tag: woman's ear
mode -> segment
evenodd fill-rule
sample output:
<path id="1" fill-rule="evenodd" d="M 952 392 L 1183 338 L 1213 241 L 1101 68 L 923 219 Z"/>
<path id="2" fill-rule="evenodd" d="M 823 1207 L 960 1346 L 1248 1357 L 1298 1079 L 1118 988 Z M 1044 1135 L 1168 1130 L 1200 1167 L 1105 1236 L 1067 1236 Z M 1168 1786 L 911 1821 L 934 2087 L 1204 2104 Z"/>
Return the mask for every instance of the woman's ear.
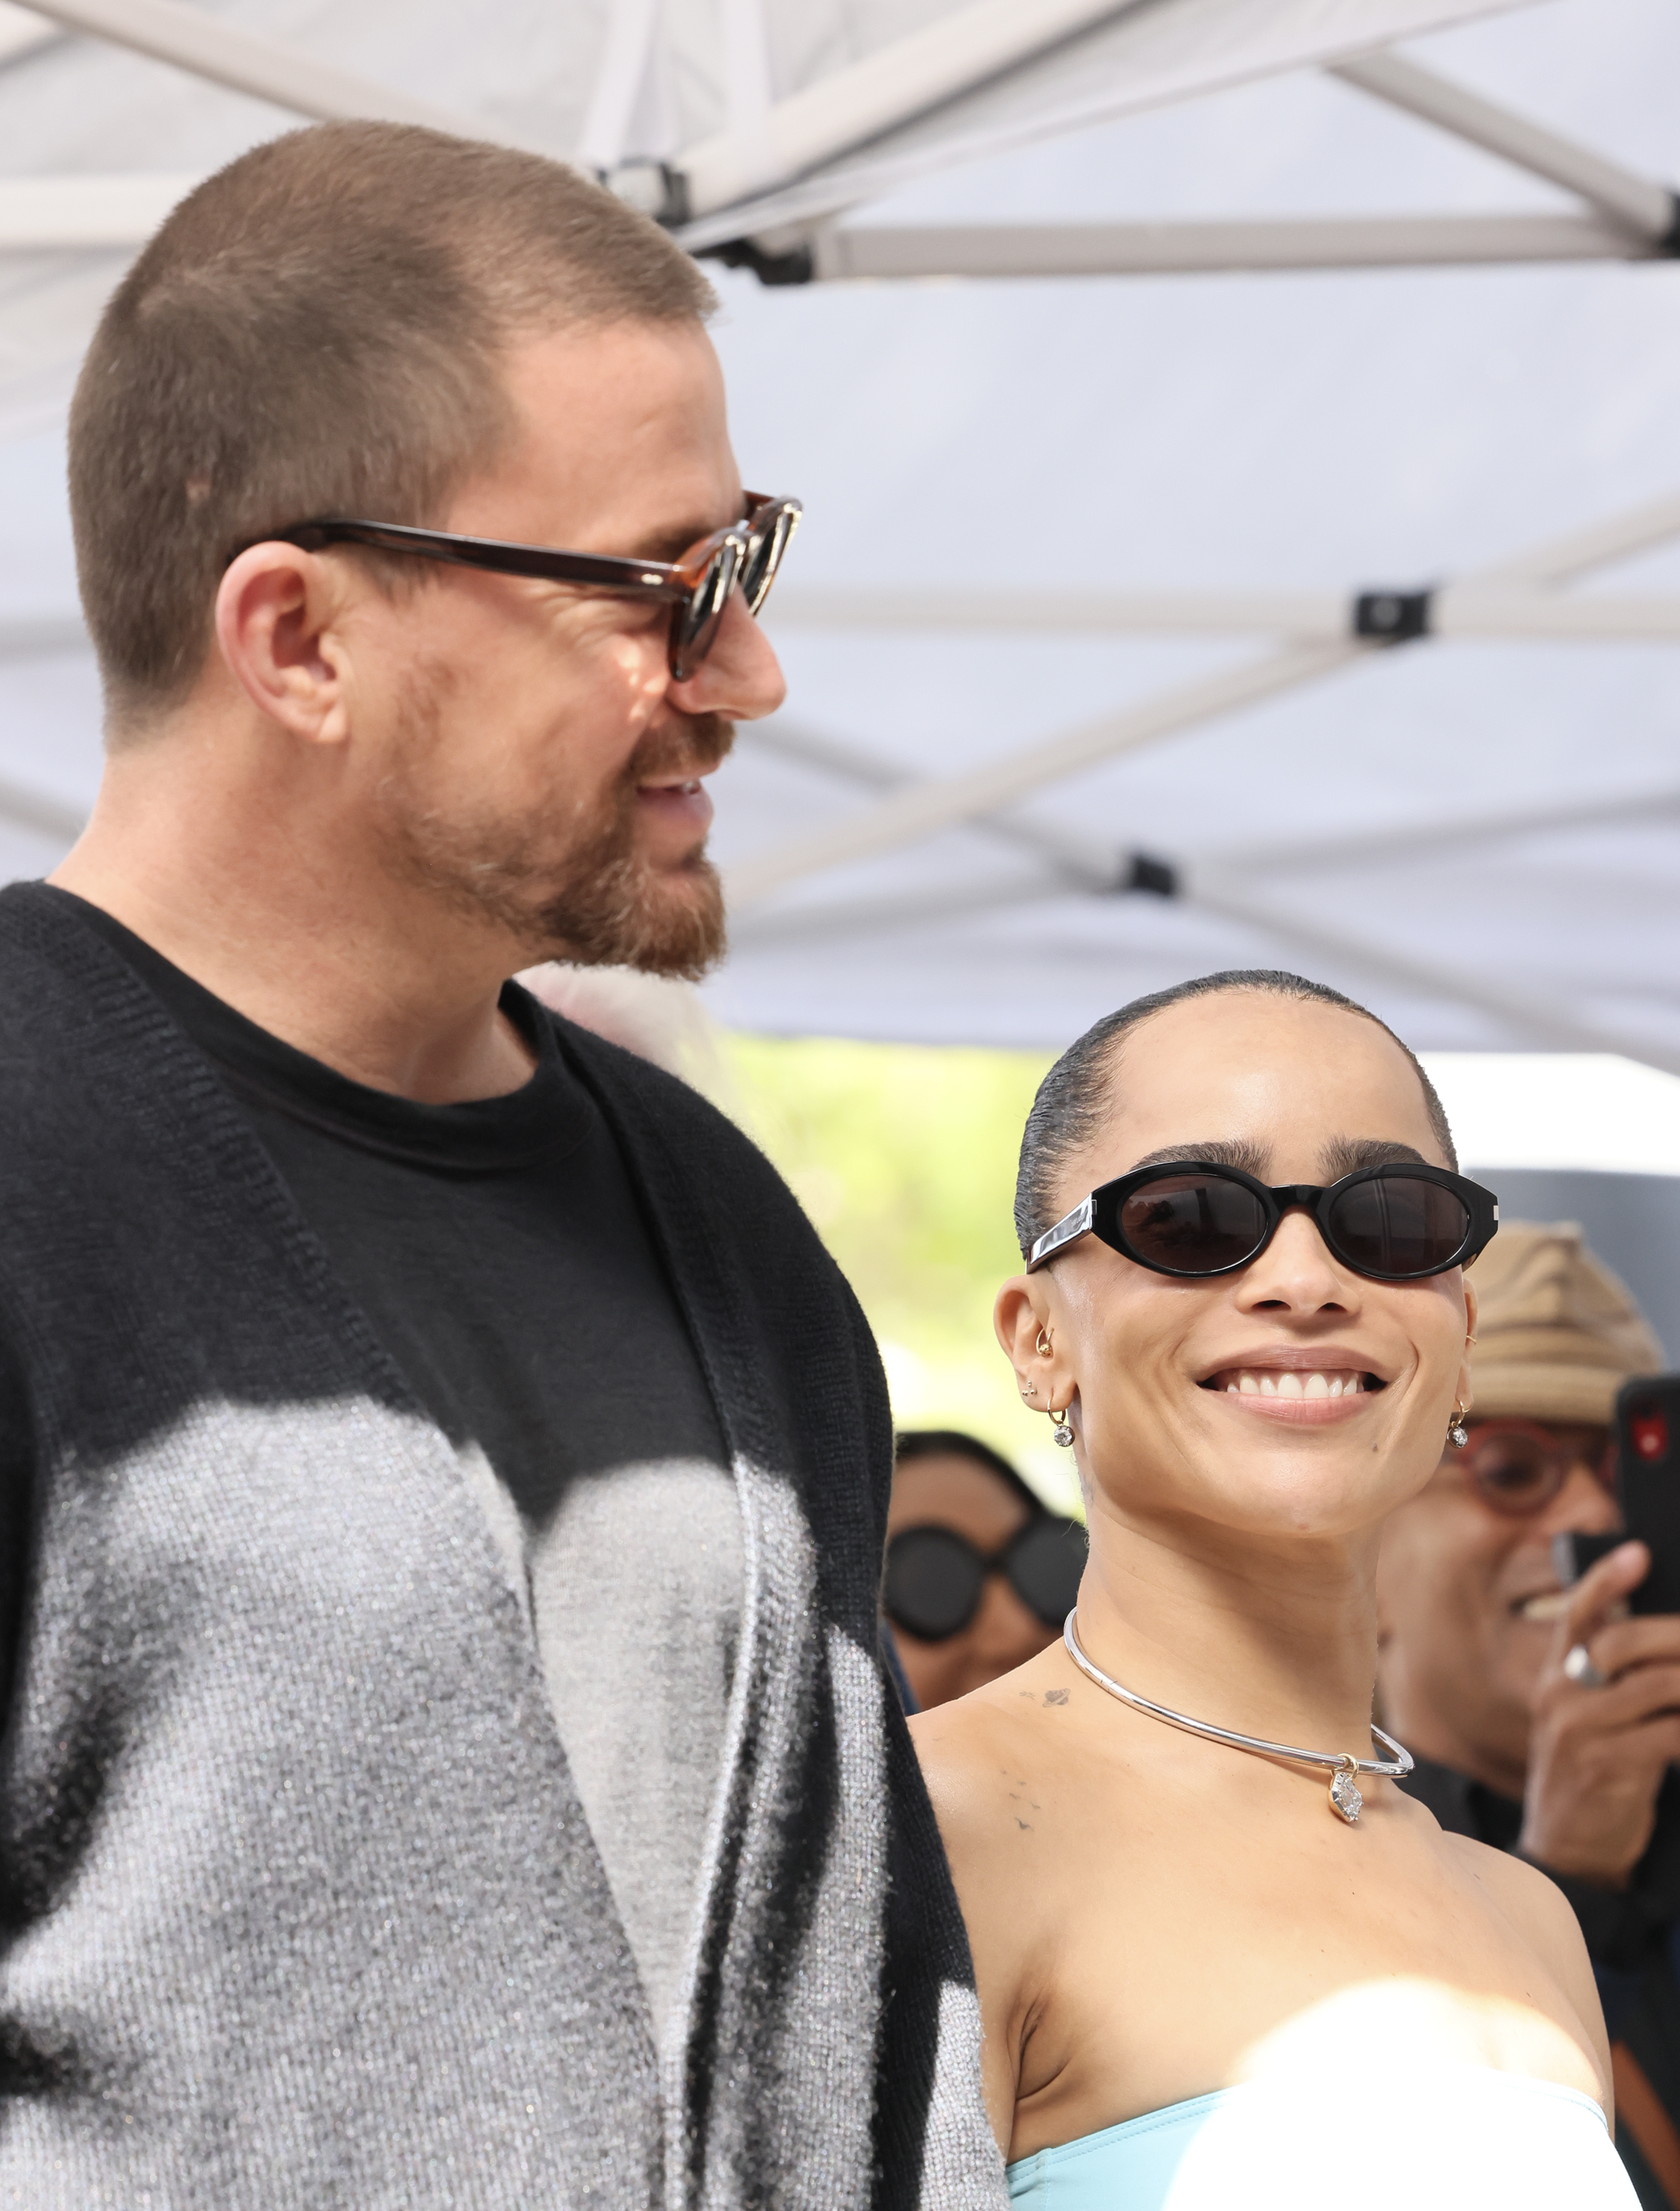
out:
<path id="1" fill-rule="evenodd" d="M 1050 1293 L 1044 1277 L 1022 1275 L 1005 1281 L 994 1304 L 994 1322 L 999 1342 L 1014 1369 L 1020 1394 L 1028 1408 L 1046 1413 L 1053 1402 L 1060 1403 L 1066 1398 L 1064 1365 L 1057 1353 Z"/>
<path id="2" fill-rule="evenodd" d="M 233 678 L 262 713 L 306 742 L 331 743 L 346 734 L 344 704 L 345 651 L 335 625 L 341 610 L 338 575 L 328 564 L 297 548 L 275 542 L 250 547 L 232 563 L 221 580 L 215 607 L 216 634 L 224 661 Z"/>
<path id="3" fill-rule="evenodd" d="M 1466 1339 L 1459 1369 L 1457 1385 L 1457 1402 L 1466 1413 L 1474 1402 L 1470 1348 L 1474 1341 L 1478 1311 L 1477 1293 L 1467 1280 L 1464 1284 Z"/>

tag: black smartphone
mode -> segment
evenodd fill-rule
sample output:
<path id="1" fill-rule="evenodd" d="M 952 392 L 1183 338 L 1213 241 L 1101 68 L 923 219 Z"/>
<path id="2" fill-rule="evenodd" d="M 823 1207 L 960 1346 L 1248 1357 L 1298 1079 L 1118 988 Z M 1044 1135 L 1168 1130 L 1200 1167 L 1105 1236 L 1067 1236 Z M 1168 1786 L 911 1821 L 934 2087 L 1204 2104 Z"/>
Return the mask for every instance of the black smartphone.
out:
<path id="1" fill-rule="evenodd" d="M 1651 1549 L 1653 1565 L 1647 1577 L 1629 1596 L 1629 1607 L 1635 1614 L 1680 1614 L 1680 1372 L 1631 1379 L 1618 1391 L 1613 1426 L 1617 1489 L 1624 1525 L 1616 1535 L 1561 1535 L 1553 1541 L 1554 1557 L 1560 1579 L 1570 1584 L 1623 1542 L 1637 1537 Z"/>

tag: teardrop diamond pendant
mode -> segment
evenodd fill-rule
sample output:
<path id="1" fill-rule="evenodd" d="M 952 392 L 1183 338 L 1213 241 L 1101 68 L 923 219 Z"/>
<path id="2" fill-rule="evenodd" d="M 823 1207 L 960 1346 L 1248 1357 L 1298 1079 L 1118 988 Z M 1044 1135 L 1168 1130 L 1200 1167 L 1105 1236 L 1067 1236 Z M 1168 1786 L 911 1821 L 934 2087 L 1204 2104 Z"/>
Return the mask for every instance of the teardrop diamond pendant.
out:
<path id="1" fill-rule="evenodd" d="M 1357 1784 L 1357 1764 L 1351 1755 L 1345 1754 L 1328 1786 L 1328 1796 L 1331 1808 L 1349 1825 L 1357 1824 L 1363 1807 L 1363 1796 Z"/>

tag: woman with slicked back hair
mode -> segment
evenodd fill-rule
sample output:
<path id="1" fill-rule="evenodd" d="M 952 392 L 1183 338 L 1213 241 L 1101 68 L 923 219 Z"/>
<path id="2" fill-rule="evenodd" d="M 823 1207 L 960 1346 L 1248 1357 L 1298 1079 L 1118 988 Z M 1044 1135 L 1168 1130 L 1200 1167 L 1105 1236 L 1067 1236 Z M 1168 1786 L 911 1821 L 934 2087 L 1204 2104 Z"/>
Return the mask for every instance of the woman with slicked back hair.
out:
<path id="1" fill-rule="evenodd" d="M 1136 1002 L 1094 1026 L 1045 1077 L 1024 1132 L 1016 1211 L 1024 1267 L 999 1293 L 995 1326 L 1024 1398 L 1073 1452 L 1089 1513 L 1090 1560 L 1061 1639 L 1016 1671 L 912 1722 L 970 1933 L 984 2022 L 987 2095 L 1015 2204 L 1038 2211 L 1229 2211 L 1344 2198 L 1360 2207 L 1605 2211 L 1635 2202 L 1606 2128 L 1611 2071 L 1595 1986 L 1572 1911 L 1539 1872 L 1442 1830 L 1396 1786 L 1410 1754 L 1374 1723 L 1376 1556 L 1382 1523 L 1464 1435 L 1476 1299 L 1465 1272 L 1496 1229 L 1494 1195 L 1459 1175 L 1441 1106 L 1416 1058 L 1382 1023 L 1338 992 L 1288 974 L 1222 972 Z"/>

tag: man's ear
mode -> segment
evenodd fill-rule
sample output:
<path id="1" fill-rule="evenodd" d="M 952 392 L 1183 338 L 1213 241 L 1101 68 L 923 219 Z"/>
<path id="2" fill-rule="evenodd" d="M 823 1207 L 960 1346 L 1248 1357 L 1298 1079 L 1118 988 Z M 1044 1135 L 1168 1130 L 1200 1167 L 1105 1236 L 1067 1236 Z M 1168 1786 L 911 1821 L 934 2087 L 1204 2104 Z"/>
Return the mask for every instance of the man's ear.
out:
<path id="1" fill-rule="evenodd" d="M 347 733 L 345 693 L 346 654 L 335 626 L 342 604 L 339 574 L 314 555 L 281 542 L 269 542 L 249 548 L 227 568 L 219 589 L 215 609 L 216 634 L 223 658 L 233 678 L 262 713 L 306 742 L 337 742 Z"/>

